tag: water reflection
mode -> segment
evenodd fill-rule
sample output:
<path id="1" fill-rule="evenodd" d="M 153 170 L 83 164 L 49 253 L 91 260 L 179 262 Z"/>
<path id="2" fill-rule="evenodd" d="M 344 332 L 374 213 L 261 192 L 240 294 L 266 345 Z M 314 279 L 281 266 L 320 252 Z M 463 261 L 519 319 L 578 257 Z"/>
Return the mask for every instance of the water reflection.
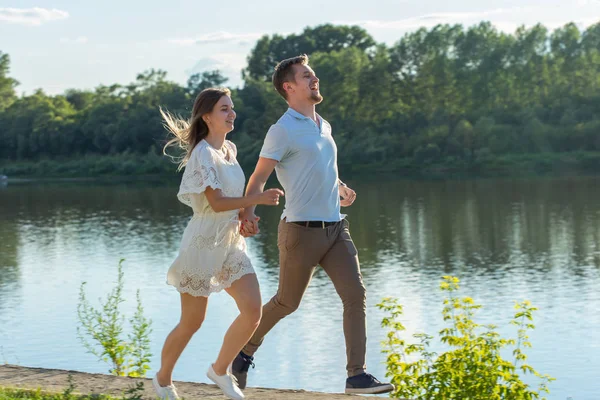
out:
<path id="1" fill-rule="evenodd" d="M 600 329 L 600 178 L 563 178 L 559 179 L 445 181 L 349 181 L 359 195 L 354 205 L 346 210 L 360 258 L 369 298 L 369 366 L 381 377 L 384 373 L 379 344 L 385 333 L 378 326 L 382 316 L 374 306 L 383 296 L 397 296 L 405 306 L 408 332 L 424 331 L 434 333 L 442 327 L 439 315 L 441 296 L 437 289 L 441 275 L 452 274 L 461 277 L 465 291 L 485 305 L 481 321 L 499 322 L 512 316 L 512 301 L 529 298 L 541 309 L 532 352 L 532 365 L 560 379 L 552 387 L 557 399 L 569 394 L 580 400 L 600 390 L 594 379 L 600 372 L 600 340 L 594 333 Z M 0 343 L 9 354 L 18 354 L 21 364 L 102 372 L 106 369 L 80 347 L 75 336 L 77 292 L 81 281 L 91 281 L 89 299 L 104 296 L 114 283 L 118 258 L 126 257 L 126 295 L 133 297 L 136 288 L 141 288 L 146 309 L 155 322 L 152 368 L 157 368 L 161 342 L 176 321 L 179 306 L 176 294 L 164 284 L 164 273 L 176 253 L 190 210 L 176 201 L 177 182 L 142 182 L 117 184 L 75 183 L 12 185 L 0 191 Z M 341 325 L 341 305 L 326 274 L 318 270 L 299 311 L 286 319 L 269 335 L 258 355 L 263 361 L 254 372 L 253 385 L 339 391 L 343 385 L 345 358 Z M 213 359 L 224 332 L 236 312 L 228 296 L 214 296 L 202 334 L 186 351 L 176 372 L 179 379 L 205 381 L 197 366 Z M 278 275 L 276 236 L 281 208 L 259 207 L 262 234 L 248 242 L 266 300 L 275 293 Z M 314 375 L 315 366 L 328 373 Z"/>
<path id="2" fill-rule="evenodd" d="M 3 308 L 9 308 L 13 306 L 16 299 L 20 284 L 20 280 L 18 264 L 18 254 L 20 246 L 20 240 L 19 230 L 16 224 L 8 218 L 2 218 L 2 223 L 0 223 L 0 326 L 2 326 Z"/>

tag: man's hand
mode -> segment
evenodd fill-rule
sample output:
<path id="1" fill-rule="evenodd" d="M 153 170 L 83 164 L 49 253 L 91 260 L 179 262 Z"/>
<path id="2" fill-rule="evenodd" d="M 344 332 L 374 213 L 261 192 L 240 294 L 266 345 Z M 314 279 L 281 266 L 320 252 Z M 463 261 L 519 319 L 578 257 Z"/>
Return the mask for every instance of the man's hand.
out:
<path id="1" fill-rule="evenodd" d="M 343 207 L 347 207 L 351 205 L 352 205 L 356 198 L 356 194 L 354 190 L 353 190 L 347 186 L 345 186 L 339 185 L 339 194 L 341 198 L 340 205 Z"/>
<path id="2" fill-rule="evenodd" d="M 258 221 L 261 219 L 257 216 L 254 213 L 247 209 L 242 209 L 239 214 L 239 218 L 241 223 L 240 226 L 240 234 L 244 237 L 250 237 L 255 235 L 260 232 L 258 225 Z"/>

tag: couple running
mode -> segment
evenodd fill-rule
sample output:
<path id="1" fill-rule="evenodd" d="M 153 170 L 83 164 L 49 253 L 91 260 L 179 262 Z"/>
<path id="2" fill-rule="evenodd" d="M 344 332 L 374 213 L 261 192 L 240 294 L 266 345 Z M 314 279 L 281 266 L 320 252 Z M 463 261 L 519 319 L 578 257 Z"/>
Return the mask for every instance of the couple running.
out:
<path id="1" fill-rule="evenodd" d="M 172 400 L 179 398 L 172 382 L 172 373 L 176 362 L 192 336 L 200 327 L 205 317 L 209 294 L 224 290 L 235 300 L 240 312 L 227 331 L 216 361 L 208 367 L 207 376 L 231 399 L 243 399 L 248 370 L 266 334 L 283 318 L 297 309 L 318 264 L 330 277 L 343 304 L 343 321 L 347 358 L 346 393 L 363 394 L 385 393 L 394 389 L 390 383 L 382 383 L 366 371 L 366 296 L 356 249 L 350 236 L 348 223 L 339 206 L 351 206 L 357 194 L 338 179 L 337 152 L 330 124 L 315 112 L 315 108 L 323 99 L 319 91 L 319 80 L 309 65 L 307 55 L 282 60 L 275 68 L 272 84 L 289 105 L 288 110 L 268 131 L 254 172 L 250 178 L 244 195 L 245 176 L 236 159 L 237 147 L 225 137 L 233 129 L 236 116 L 229 90 L 212 88 L 203 91 L 196 97 L 190 122 L 180 120 L 161 110 L 167 129 L 176 136 L 167 145 L 178 145 L 188 150 L 179 168 L 185 168 L 178 194 L 179 200 L 192 208 L 194 213 L 184 232 L 178 256 L 169 269 L 166 281 L 181 293 L 181 320 L 167 337 L 162 350 L 160 369 L 153 379 L 153 386 L 161 399 Z M 257 279 L 246 249 L 245 237 L 257 235 L 259 218 L 254 213 L 256 204 L 277 206 L 284 192 L 279 189 L 263 189 L 274 169 L 285 192 L 285 207 L 278 229 L 278 240 L 280 271 L 278 291 L 263 307 Z"/>

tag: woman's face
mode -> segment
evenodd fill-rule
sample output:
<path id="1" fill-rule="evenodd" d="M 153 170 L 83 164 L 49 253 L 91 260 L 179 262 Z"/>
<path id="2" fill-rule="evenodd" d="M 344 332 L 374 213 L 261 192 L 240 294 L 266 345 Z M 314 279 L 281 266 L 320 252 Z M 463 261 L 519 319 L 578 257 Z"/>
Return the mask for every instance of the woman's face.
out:
<path id="1" fill-rule="evenodd" d="M 215 133 L 228 133 L 234 129 L 234 123 L 236 116 L 234 109 L 233 111 L 234 106 L 230 96 L 224 94 L 215 105 L 212 111 L 207 116 L 209 129 Z"/>

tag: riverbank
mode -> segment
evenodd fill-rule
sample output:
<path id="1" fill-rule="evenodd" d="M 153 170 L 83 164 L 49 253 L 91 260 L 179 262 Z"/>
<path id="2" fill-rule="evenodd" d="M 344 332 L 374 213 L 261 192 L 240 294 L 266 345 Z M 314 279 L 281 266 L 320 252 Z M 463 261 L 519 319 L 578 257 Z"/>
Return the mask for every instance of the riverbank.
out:
<path id="1" fill-rule="evenodd" d="M 390 175 L 395 177 L 420 178 L 466 178 L 528 176 L 552 176 L 600 174 L 600 152 L 565 152 L 563 153 L 530 153 L 503 155 L 481 154 L 469 162 L 462 158 L 431 159 L 419 160 L 405 158 L 378 160 L 367 164 L 361 163 L 344 164 L 344 156 L 340 155 L 339 165 L 340 175 L 346 178 L 356 176 Z M 19 179 L 73 178 L 78 179 L 124 177 L 138 177 L 143 179 L 152 176 L 164 179 L 172 179 L 177 176 L 177 165 L 166 157 L 154 154 L 121 154 L 119 155 L 88 155 L 75 158 L 20 161 L 0 160 L 0 175 L 6 175 L 10 180 Z M 255 162 L 253 157 L 251 162 L 241 163 L 247 177 L 253 172 Z"/>
<path id="2" fill-rule="evenodd" d="M 74 387 L 74 392 L 84 394 L 105 394 L 113 396 L 123 396 L 124 391 L 135 387 L 138 382 L 143 382 L 143 390 L 141 394 L 143 399 L 155 399 L 155 394 L 152 388 L 151 379 L 120 377 L 110 375 L 85 373 L 74 371 L 51 369 L 33 368 L 11 365 L 0 365 L 0 388 L 40 389 L 49 392 L 64 392 L 69 386 L 70 376 Z M 370 399 L 380 399 L 380 397 L 368 396 L 354 396 L 342 394 L 335 394 L 290 390 L 258 388 L 247 388 L 244 392 L 249 400 L 338 400 L 355 398 Z M 188 399 L 225 399 L 220 390 L 214 385 L 186 382 L 175 382 L 180 395 Z"/>

